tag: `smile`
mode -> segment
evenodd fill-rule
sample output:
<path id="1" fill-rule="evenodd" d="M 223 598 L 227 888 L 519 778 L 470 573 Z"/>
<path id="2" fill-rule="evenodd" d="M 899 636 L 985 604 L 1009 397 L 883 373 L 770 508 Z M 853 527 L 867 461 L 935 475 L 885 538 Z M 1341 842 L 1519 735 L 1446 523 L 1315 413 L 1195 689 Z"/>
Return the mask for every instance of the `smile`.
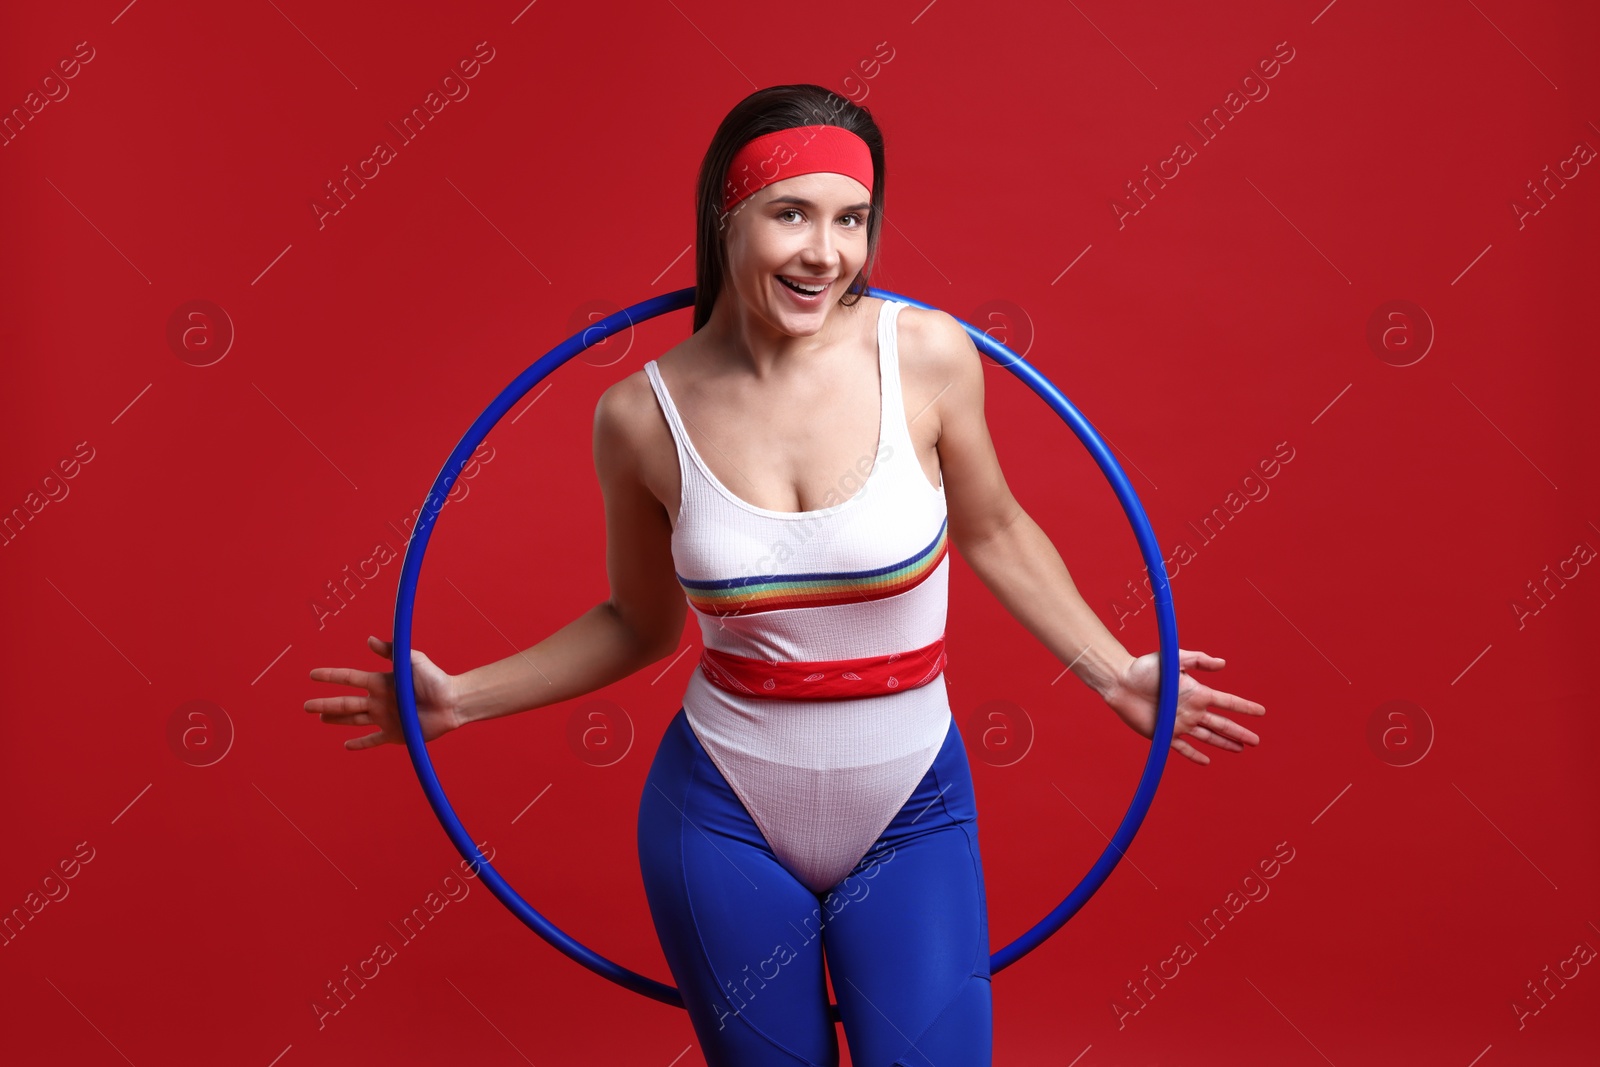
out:
<path id="1" fill-rule="evenodd" d="M 797 301 L 803 304 L 810 304 L 818 302 L 831 285 L 831 281 L 821 282 L 800 282 L 781 275 L 777 275 L 778 280 L 792 293 Z"/>

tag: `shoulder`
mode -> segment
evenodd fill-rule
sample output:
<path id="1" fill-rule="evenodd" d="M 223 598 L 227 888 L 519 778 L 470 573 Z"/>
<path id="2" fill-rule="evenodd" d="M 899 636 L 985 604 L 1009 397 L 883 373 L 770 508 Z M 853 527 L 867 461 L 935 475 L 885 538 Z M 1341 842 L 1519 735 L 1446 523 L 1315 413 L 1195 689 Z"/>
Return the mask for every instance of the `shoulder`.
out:
<path id="1" fill-rule="evenodd" d="M 915 410 L 921 411 L 924 405 L 930 406 L 938 431 L 936 440 L 943 440 L 947 426 L 957 423 L 982 419 L 984 403 L 984 368 L 978 349 L 961 323 L 946 311 L 907 304 L 900 310 L 897 325 L 899 332 L 897 347 L 900 355 L 903 386 Z"/>
<path id="2" fill-rule="evenodd" d="M 908 304 L 900 310 L 898 321 L 901 354 L 936 375 L 941 374 L 946 378 L 964 376 L 981 367 L 978 351 L 963 325 L 953 316 L 941 309 L 920 307 Z"/>
<path id="3" fill-rule="evenodd" d="M 596 402 L 594 413 L 594 445 L 597 461 L 605 464 L 638 469 L 647 458 L 671 447 L 670 431 L 645 370 L 641 368 L 614 382 L 603 390 Z"/>
<path id="4" fill-rule="evenodd" d="M 627 439 L 635 437 L 646 421 L 649 406 L 655 405 L 652 388 L 644 370 L 640 369 L 611 384 L 601 393 L 596 403 L 594 418 L 596 434 Z"/>
<path id="5" fill-rule="evenodd" d="M 646 370 L 642 366 L 609 385 L 601 394 L 596 404 L 595 417 L 597 432 L 603 425 L 607 430 L 633 436 L 642 434 L 648 444 L 653 431 L 668 432 L 665 417 Z M 653 360 L 659 367 L 675 368 L 684 359 L 694 337 L 676 343 Z"/>

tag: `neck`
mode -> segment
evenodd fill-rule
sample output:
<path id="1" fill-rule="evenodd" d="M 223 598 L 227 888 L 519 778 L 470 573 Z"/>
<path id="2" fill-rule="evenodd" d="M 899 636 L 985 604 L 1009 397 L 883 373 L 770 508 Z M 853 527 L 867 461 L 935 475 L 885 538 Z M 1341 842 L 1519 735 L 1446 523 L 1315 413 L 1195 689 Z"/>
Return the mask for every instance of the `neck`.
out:
<path id="1" fill-rule="evenodd" d="M 853 307 L 839 304 L 837 298 L 829 305 L 820 327 L 814 334 L 796 335 L 785 332 L 725 282 L 717 298 L 710 316 L 699 333 L 711 347 L 760 381 L 797 366 L 812 363 L 823 353 L 833 348 L 848 334 L 853 311 L 860 306 L 859 300 Z"/>

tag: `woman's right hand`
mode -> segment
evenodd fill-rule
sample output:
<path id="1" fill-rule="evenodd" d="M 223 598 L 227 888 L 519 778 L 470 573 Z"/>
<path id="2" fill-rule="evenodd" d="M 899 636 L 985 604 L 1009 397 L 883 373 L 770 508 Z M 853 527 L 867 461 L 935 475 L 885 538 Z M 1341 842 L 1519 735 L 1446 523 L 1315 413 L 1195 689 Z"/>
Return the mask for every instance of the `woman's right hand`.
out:
<path id="1" fill-rule="evenodd" d="M 322 722 L 338 726 L 376 726 L 378 731 L 345 741 L 343 746 L 352 751 L 388 743 L 404 744 L 393 671 L 376 672 L 350 668 L 317 667 L 310 671 L 311 680 L 366 689 L 366 695 L 338 695 L 310 699 L 303 705 L 307 713 L 319 714 Z M 414 688 L 419 722 L 425 742 L 432 740 L 464 724 L 459 715 L 456 679 L 435 665 L 425 654 L 414 648 L 411 652 Z M 369 635 L 368 647 L 383 658 L 392 660 L 393 644 Z"/>

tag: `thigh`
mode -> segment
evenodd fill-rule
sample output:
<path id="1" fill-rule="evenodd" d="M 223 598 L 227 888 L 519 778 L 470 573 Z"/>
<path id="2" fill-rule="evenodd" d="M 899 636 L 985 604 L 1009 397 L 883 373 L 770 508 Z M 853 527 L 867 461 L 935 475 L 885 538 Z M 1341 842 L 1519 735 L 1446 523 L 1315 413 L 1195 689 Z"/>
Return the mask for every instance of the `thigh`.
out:
<path id="1" fill-rule="evenodd" d="M 783 867 L 737 797 L 698 742 L 681 708 L 664 734 L 645 783 L 639 811 L 638 848 L 647 899 L 660 942 L 709 1067 L 763 1067 L 767 1065 L 833 1067 L 838 1063 L 837 1039 L 828 1006 L 821 937 L 823 914 L 820 899 Z"/>
<path id="2" fill-rule="evenodd" d="M 849 875 L 824 897 L 826 955 L 852 1061 L 858 1067 L 978 1067 L 991 1063 L 992 1029 L 987 912 L 971 777 L 958 730 L 953 721 L 943 747 L 921 783 L 875 845 Z"/>

